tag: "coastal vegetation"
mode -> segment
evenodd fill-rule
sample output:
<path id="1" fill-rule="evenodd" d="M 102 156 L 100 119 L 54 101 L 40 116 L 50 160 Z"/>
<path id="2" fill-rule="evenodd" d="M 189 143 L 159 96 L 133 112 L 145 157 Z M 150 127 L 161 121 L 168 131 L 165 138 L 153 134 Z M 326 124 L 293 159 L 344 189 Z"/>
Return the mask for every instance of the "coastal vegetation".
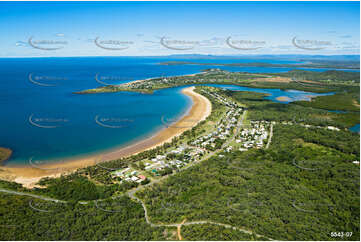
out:
<path id="1" fill-rule="evenodd" d="M 287 77 L 291 77 L 298 81 L 303 81 L 307 80 L 309 81 L 313 81 L 313 82 L 309 82 L 309 86 L 310 85 L 314 84 L 314 82 L 321 82 L 321 84 L 325 85 L 326 84 L 330 85 L 335 84 L 345 84 L 357 86 L 359 84 L 360 78 L 359 72 L 335 71 L 337 70 L 321 71 L 321 72 L 301 70 L 293 70 L 288 72 L 275 74 L 271 73 L 270 75 L 282 76 Z"/>
<path id="2" fill-rule="evenodd" d="M 189 221 L 207 220 L 244 227 L 273 239 L 286 240 L 332 240 L 330 233 L 334 231 L 353 231 L 353 237 L 349 240 L 358 240 L 359 234 L 359 167 L 351 162 L 357 156 L 339 151 L 328 144 L 319 144 L 299 138 L 299 134 L 304 132 L 315 133 L 303 127 L 294 127 L 286 125 L 276 125 L 273 142 L 269 150 L 255 149 L 244 152 L 221 153 L 224 157 L 214 156 L 201 164 L 192 167 L 167 179 L 164 183 L 154 185 L 138 192 L 137 196 L 144 200 L 148 209 L 148 214 L 154 222 L 170 223 L 179 222 L 186 218 Z"/>
<path id="3" fill-rule="evenodd" d="M 262 237 L 260 238 L 253 235 L 237 231 L 231 228 L 226 228 L 219 226 L 211 224 L 196 224 L 182 227 L 182 236 L 184 240 L 193 241 L 254 241 L 259 240 L 266 241 L 269 239 Z"/>
<path id="4" fill-rule="evenodd" d="M 352 81 L 353 75 L 338 80 L 339 73 L 324 73 L 329 79 L 319 74 L 307 79 L 312 81 L 312 87 L 291 72 L 274 75 L 234 73 L 211 69 L 199 75 L 156 79 L 119 86 L 106 86 L 93 92 L 155 90 L 161 88 L 194 84 L 215 83 L 270 87 L 294 87 L 299 90 L 311 89 L 326 92 L 334 91 L 335 95 L 314 98 L 311 102 L 301 101 L 284 104 L 265 99 L 266 94 L 250 92 L 225 90 L 208 86 L 197 86 L 196 91 L 209 99 L 212 104 L 212 113 L 206 119 L 169 142 L 155 148 L 125 158 L 102 162 L 56 178 L 42 178 L 35 189 L 27 189 L 16 183 L 1 181 L 0 188 L 62 200 L 58 204 L 26 196 L 0 194 L 0 213 L 2 217 L 0 239 L 5 240 L 20 240 L 24 238 L 34 240 L 157 240 L 178 239 L 176 228 L 183 221 L 194 222 L 180 227 L 180 234 L 187 240 L 340 240 L 330 234 L 337 231 L 352 232 L 345 240 L 360 240 L 359 178 L 360 137 L 358 133 L 351 132 L 348 128 L 359 122 L 359 104 L 358 83 Z"/>
<path id="5" fill-rule="evenodd" d="M 343 129 L 348 128 L 360 122 L 359 115 L 359 110 L 356 110 L 354 105 L 350 106 L 350 102 L 354 101 L 351 94 L 345 94 L 343 95 L 352 99 L 350 100 L 339 98 L 335 95 L 316 97 L 311 102 L 305 101 L 297 101 L 286 104 L 282 103 L 277 103 L 264 99 L 267 95 L 265 94 L 249 92 L 244 92 L 224 91 L 225 94 L 232 97 L 248 106 L 250 113 L 250 117 L 254 120 L 261 120 L 283 122 L 291 122 L 325 127 L 330 126 L 334 126 Z M 339 112 L 331 112 L 328 110 L 344 110 L 349 108 L 354 111 L 349 113 Z M 337 100 L 337 107 L 332 102 L 333 100 Z M 323 107 L 320 105 L 318 100 L 322 100 Z"/>
<path id="6" fill-rule="evenodd" d="M 39 189 L 35 189 L 39 194 L 43 194 L 55 198 L 68 201 L 75 201 L 73 202 L 81 201 L 94 200 L 102 198 L 110 197 L 116 190 L 121 190 L 119 186 L 110 186 L 106 187 L 97 185 L 83 176 L 76 174 L 70 174 L 72 175 L 64 176 L 54 179 L 43 178 L 38 184 L 46 188 Z"/>
<path id="7" fill-rule="evenodd" d="M 133 201 L 127 197 L 122 197 L 112 201 L 106 200 L 102 202 L 85 204 L 75 203 L 58 203 L 31 198 L 24 196 L 9 195 L 0 193 L 0 214 L 1 218 L 0 227 L 0 239 L 13 241 L 16 240 L 50 241 L 59 240 L 88 240 L 92 241 L 107 240 L 165 240 L 163 233 L 164 228 L 154 228 L 147 224 L 144 217 L 144 212 L 140 204 Z"/>
<path id="8" fill-rule="evenodd" d="M 55 198 L 68 201 L 86 201 L 106 198 L 117 194 L 121 194 L 133 188 L 150 183 L 148 178 L 140 183 L 130 181 L 126 181 L 114 175 L 114 171 L 130 167 L 138 170 L 148 177 L 154 179 L 171 174 L 180 170 L 176 167 L 166 167 L 156 173 L 148 171 L 144 171 L 144 163 L 171 150 L 175 147 L 187 143 L 197 137 L 210 132 L 216 129 L 214 124 L 220 121 L 221 117 L 225 115 L 226 108 L 209 95 L 202 93 L 207 96 L 212 104 L 212 111 L 210 115 L 207 119 L 199 123 L 189 130 L 174 138 L 169 142 L 149 150 L 147 150 L 131 156 L 114 160 L 105 161 L 95 165 L 79 169 L 71 174 L 58 177 L 59 178 L 43 178 L 38 182 L 38 186 L 33 189 L 27 189 L 16 183 L 4 181 L 0 183 L 0 187 L 42 195 L 46 195 Z M 179 159 L 187 161 L 187 157 L 183 154 L 178 154 L 170 153 L 167 159 Z M 197 87 L 196 91 L 199 92 L 202 90 L 217 90 L 216 88 L 208 87 Z"/>
<path id="9" fill-rule="evenodd" d="M 352 162 L 359 159 L 359 134 L 341 130 L 337 131 L 325 128 L 328 124 L 319 123 L 313 116 L 328 113 L 321 110 L 315 110 L 295 104 L 278 104 L 272 107 L 272 102 L 263 99 L 264 94 L 257 94 L 246 92 L 220 91 L 245 104 L 249 113 L 246 119 L 275 121 L 272 143 L 269 149 L 251 149 L 245 152 L 237 151 L 228 152 L 224 151 L 199 164 L 168 178 L 165 182 L 140 190 L 136 195 L 145 202 L 151 220 L 155 223 L 175 223 L 183 220 L 194 221 L 206 220 L 243 227 L 273 239 L 288 240 L 332 240 L 331 231 L 353 231 L 352 237 L 343 239 L 358 240 L 359 233 L 359 166 Z M 307 127 L 303 124 L 314 124 Z"/>
<path id="10" fill-rule="evenodd" d="M 291 89 L 311 92 L 326 93 L 332 92 L 339 93 L 347 92 L 353 95 L 359 91 L 360 77 L 358 72 L 332 71 L 317 72 L 313 71 L 293 70 L 283 73 L 273 73 L 257 74 L 241 72 L 230 72 L 216 68 L 204 70 L 202 73 L 191 75 L 168 77 L 156 78 L 145 80 L 136 81 L 118 85 L 113 85 L 103 86 L 93 89 L 84 90 L 76 93 L 81 94 L 116 92 L 128 91 L 132 92 L 151 93 L 155 90 L 160 89 L 180 86 L 200 84 L 226 84 L 257 88 L 269 88 L 286 90 Z"/>
<path id="11" fill-rule="evenodd" d="M 97 87 L 99 88 L 84 90 L 86 91 L 75 92 L 75 94 L 87 94 L 104 93 L 108 93 L 124 91 L 130 91 L 129 89 L 125 88 L 120 88 L 119 86 L 111 85 L 106 85 L 108 86 Z M 139 88 L 131 91 L 135 91 L 140 93 L 149 94 L 153 93 L 153 91 L 148 89 L 143 89 Z"/>
<path id="12" fill-rule="evenodd" d="M 314 97 L 310 102 L 304 101 L 299 101 L 295 102 L 296 104 L 303 105 L 303 106 L 317 108 L 327 110 L 334 110 L 354 112 L 359 112 L 360 108 L 360 94 L 359 90 L 352 92 L 348 92 L 338 93 L 334 95 Z"/>

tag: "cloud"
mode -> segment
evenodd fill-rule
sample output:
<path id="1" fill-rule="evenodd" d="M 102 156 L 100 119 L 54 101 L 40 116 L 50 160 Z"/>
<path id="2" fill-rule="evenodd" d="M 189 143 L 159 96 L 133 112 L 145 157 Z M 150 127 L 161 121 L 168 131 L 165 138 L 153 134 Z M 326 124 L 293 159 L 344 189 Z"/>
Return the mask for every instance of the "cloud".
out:
<path id="1" fill-rule="evenodd" d="M 15 45 L 18 46 L 28 46 L 28 43 L 27 43 L 23 41 L 17 41 Z"/>

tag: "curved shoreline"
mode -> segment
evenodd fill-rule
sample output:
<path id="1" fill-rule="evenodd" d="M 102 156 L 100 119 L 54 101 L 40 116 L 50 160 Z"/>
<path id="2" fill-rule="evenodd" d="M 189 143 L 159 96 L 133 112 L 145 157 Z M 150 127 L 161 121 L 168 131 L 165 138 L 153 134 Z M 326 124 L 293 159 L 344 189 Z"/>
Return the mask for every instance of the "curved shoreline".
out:
<path id="1" fill-rule="evenodd" d="M 103 153 L 98 155 L 94 155 L 67 161 L 63 163 L 52 163 L 40 165 L 39 168 L 26 166 L 18 166 L 14 167 L 0 166 L 0 179 L 17 182 L 27 187 L 33 187 L 42 177 L 59 177 L 60 175 L 70 173 L 78 168 L 82 168 L 93 165 L 101 161 L 112 160 L 132 155 L 154 148 L 172 140 L 174 137 L 178 136 L 196 125 L 201 121 L 205 120 L 211 114 L 211 102 L 205 97 L 198 93 L 194 92 L 195 87 L 193 86 L 182 89 L 182 93 L 190 97 L 193 103 L 189 111 L 181 119 L 156 133 L 152 136 L 125 147 L 112 151 Z"/>

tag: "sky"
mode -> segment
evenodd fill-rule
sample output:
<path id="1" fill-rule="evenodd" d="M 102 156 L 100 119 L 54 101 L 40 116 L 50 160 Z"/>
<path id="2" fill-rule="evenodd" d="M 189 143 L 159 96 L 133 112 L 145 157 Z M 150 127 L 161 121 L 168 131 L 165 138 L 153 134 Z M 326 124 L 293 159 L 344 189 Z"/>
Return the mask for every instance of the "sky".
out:
<path id="1" fill-rule="evenodd" d="M 0 2 L 0 30 L 4 33 L 0 34 L 0 57 L 75 56 L 152 56 L 178 54 L 246 55 L 253 54 L 311 54 L 332 55 L 359 54 L 360 38 L 360 2 L 354 2 Z"/>

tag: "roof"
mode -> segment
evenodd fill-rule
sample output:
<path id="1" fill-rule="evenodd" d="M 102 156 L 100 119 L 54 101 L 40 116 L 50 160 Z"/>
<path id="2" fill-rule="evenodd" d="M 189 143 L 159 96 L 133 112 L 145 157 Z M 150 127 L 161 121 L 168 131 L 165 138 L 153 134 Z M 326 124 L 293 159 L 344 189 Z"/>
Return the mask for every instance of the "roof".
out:
<path id="1" fill-rule="evenodd" d="M 138 175 L 139 178 L 143 180 L 147 178 L 143 175 Z"/>

